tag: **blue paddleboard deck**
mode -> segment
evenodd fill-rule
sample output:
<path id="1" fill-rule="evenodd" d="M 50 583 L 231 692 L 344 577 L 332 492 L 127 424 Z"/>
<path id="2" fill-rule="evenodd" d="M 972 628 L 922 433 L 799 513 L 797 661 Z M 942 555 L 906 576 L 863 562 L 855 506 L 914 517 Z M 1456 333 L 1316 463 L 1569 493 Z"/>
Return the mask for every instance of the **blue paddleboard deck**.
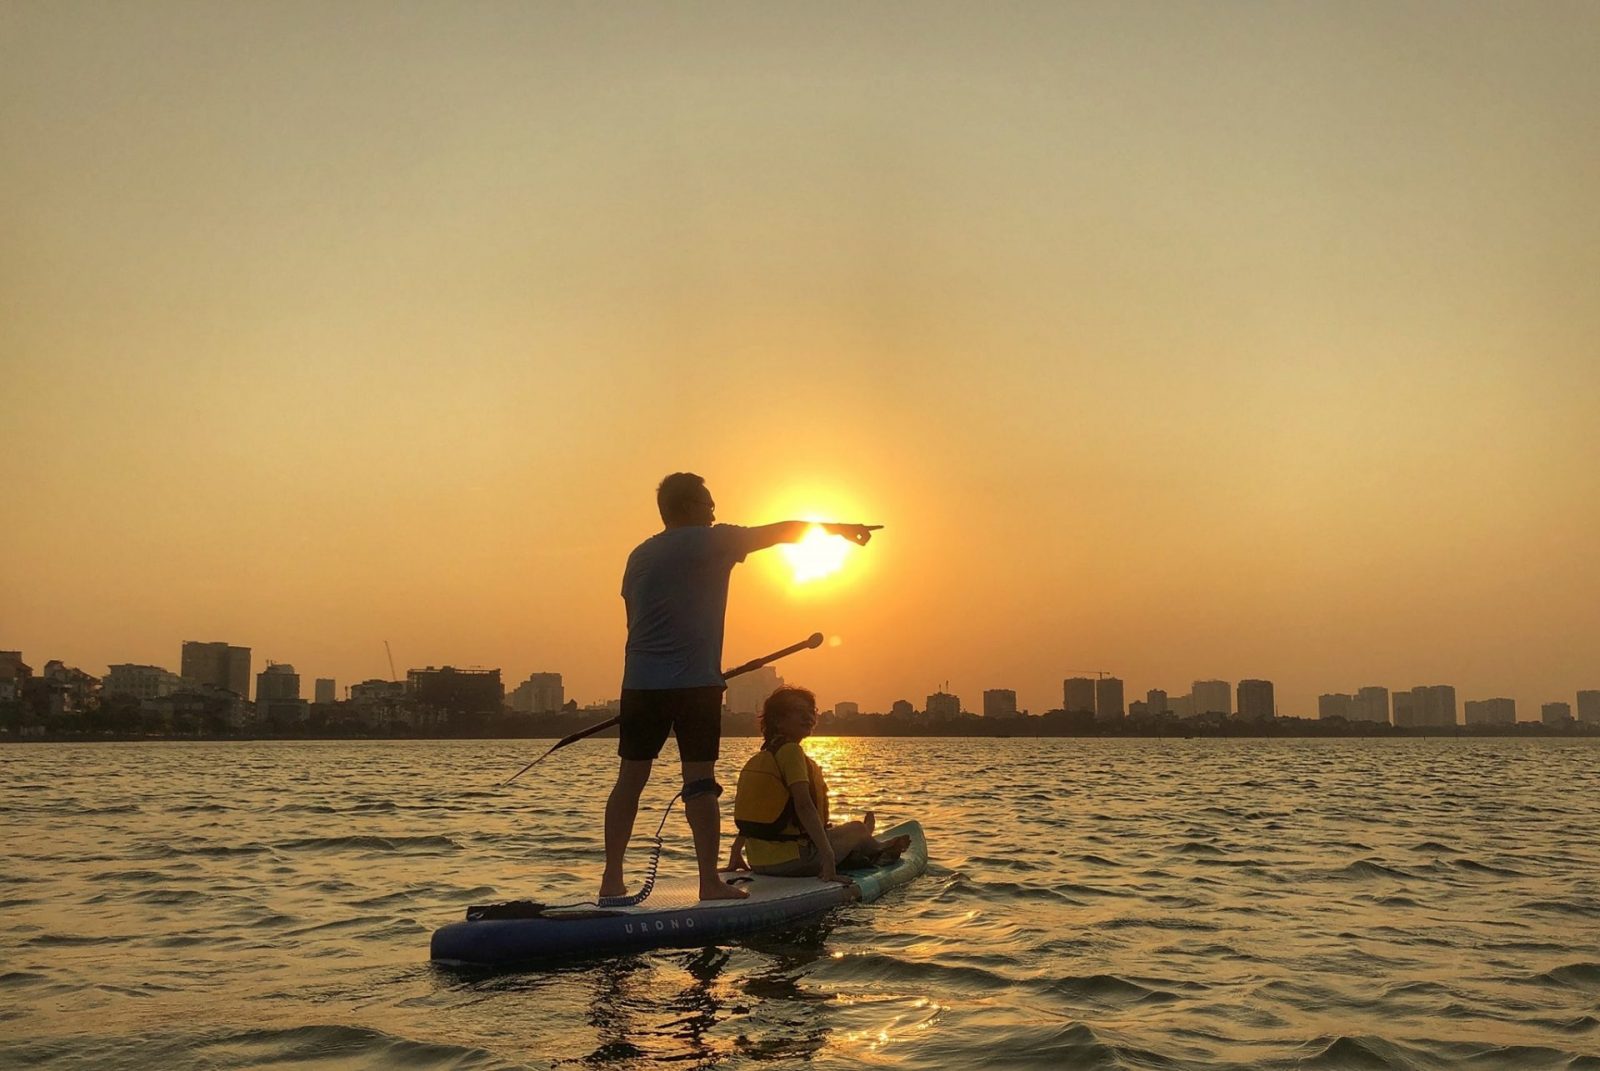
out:
<path id="1" fill-rule="evenodd" d="M 433 932 L 430 959 L 446 965 L 504 966 L 584 956 L 608 955 L 668 947 L 703 946 L 726 939 L 786 926 L 852 901 L 868 902 L 924 873 L 928 861 L 924 832 L 916 822 L 906 822 L 878 833 L 881 840 L 908 834 L 912 843 L 899 859 L 887 865 L 841 872 L 852 879 L 850 885 L 813 878 L 783 878 L 748 874 L 747 899 L 700 901 L 695 878 L 662 879 L 644 903 L 626 907 L 546 908 L 535 917 L 478 919 L 449 924 Z"/>

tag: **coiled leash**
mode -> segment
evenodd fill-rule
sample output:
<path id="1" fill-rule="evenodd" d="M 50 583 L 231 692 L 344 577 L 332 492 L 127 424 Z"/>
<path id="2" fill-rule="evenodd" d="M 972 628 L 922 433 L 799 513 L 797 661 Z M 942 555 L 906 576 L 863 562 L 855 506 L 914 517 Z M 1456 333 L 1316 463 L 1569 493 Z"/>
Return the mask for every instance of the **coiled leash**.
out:
<path id="1" fill-rule="evenodd" d="M 651 894 L 657 879 L 660 860 L 664 848 L 663 832 L 665 824 L 678 800 L 688 801 L 704 795 L 721 796 L 724 790 L 713 778 L 705 778 L 687 784 L 668 802 L 653 838 L 654 844 L 644 880 L 638 892 L 628 896 L 605 897 L 562 904 L 545 904 L 529 901 L 519 901 L 470 907 L 465 915 L 468 921 L 542 917 L 548 911 L 590 906 L 603 909 L 635 906 L 645 901 Z"/>
<path id="2" fill-rule="evenodd" d="M 646 900 L 653 890 L 656 881 L 663 844 L 662 832 L 666 821 L 679 799 L 686 802 L 704 795 L 721 796 L 724 788 L 711 777 L 688 783 L 669 801 L 655 834 L 651 858 L 646 871 L 646 876 L 638 892 L 629 896 L 609 897 L 599 897 L 595 902 L 596 906 L 605 908 L 634 906 Z"/>

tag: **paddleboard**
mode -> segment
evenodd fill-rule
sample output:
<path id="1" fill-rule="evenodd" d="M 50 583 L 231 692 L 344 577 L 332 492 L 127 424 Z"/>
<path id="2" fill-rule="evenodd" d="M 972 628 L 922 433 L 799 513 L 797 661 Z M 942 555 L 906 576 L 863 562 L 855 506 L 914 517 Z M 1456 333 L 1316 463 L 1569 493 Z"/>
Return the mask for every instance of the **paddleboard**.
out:
<path id="1" fill-rule="evenodd" d="M 584 956 L 611 955 L 667 947 L 704 946 L 731 938 L 789 925 L 851 901 L 869 902 L 925 872 L 928 849 L 919 823 L 907 822 L 877 833 L 881 840 L 907 834 L 912 842 L 898 860 L 882 866 L 841 871 L 851 883 L 826 882 L 815 878 L 786 878 L 745 874 L 748 899 L 700 901 L 695 878 L 662 879 L 643 903 L 625 907 L 542 907 L 532 903 L 500 913 L 526 916 L 473 918 L 436 929 L 431 940 L 431 960 L 445 965 L 504 966 Z"/>

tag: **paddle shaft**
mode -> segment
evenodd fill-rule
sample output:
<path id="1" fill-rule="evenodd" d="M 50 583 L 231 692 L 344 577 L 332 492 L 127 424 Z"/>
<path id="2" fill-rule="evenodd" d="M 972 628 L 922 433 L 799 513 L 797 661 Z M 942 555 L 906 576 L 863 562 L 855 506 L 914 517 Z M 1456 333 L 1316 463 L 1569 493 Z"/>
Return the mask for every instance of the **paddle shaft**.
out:
<path id="1" fill-rule="evenodd" d="M 815 633 L 809 638 L 762 657 L 750 661 L 723 672 L 723 679 L 727 680 L 762 667 L 800 650 L 816 648 L 821 645 L 823 638 L 822 633 Z M 607 720 L 569 735 L 561 739 L 543 754 L 503 782 L 501 787 L 508 785 L 530 769 L 561 748 L 618 724 L 621 716 Z"/>

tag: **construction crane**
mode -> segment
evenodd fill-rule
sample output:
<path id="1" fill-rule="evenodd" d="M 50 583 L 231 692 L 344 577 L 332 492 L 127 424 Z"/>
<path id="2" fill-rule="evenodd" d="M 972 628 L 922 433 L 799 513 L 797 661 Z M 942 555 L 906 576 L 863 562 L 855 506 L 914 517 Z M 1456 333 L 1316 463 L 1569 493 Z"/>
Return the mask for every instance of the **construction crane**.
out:
<path id="1" fill-rule="evenodd" d="M 1092 673 L 1096 675 L 1097 679 L 1102 679 L 1112 675 L 1111 671 L 1093 670 L 1069 670 L 1068 673 L 1072 673 L 1085 674 Z"/>
<path id="2" fill-rule="evenodd" d="M 398 679 L 390 647 L 389 641 L 385 640 L 384 642 L 386 653 L 391 671 L 391 682 L 397 682 Z"/>

